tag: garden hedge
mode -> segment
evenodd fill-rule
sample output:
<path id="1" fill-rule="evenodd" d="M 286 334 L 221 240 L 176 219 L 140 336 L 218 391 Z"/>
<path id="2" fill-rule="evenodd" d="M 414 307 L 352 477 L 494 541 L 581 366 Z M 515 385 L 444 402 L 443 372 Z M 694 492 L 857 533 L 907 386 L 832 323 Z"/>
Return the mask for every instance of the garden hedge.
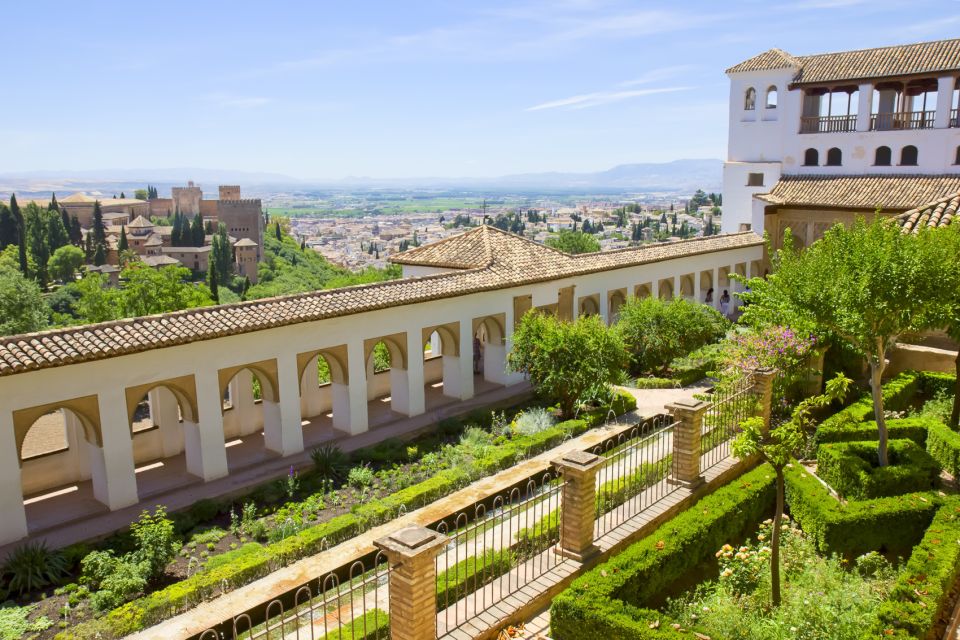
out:
<path id="1" fill-rule="evenodd" d="M 877 443 L 868 441 L 831 443 L 820 445 L 817 451 L 817 474 L 841 496 L 851 500 L 863 500 L 934 489 L 940 470 L 937 461 L 925 450 L 911 440 L 899 439 L 888 441 L 889 465 L 882 467 L 877 466 Z"/>
<path id="2" fill-rule="evenodd" d="M 85 622 L 57 635 L 58 640 L 72 639 L 119 638 L 143 629 L 222 591 L 225 584 L 230 589 L 236 589 L 300 558 L 315 554 L 398 515 L 402 508 L 409 510 L 420 507 L 469 484 L 470 478 L 464 468 L 445 469 L 424 481 L 354 508 L 352 512 L 300 531 L 280 541 L 255 548 L 244 547 L 221 555 L 212 568 L 199 571 L 192 576 L 118 607 L 105 615 Z M 501 445 L 490 447 L 485 457 L 476 461 L 478 469 L 486 475 L 511 466 L 520 458 L 538 454 L 560 444 L 569 437 L 576 436 L 605 421 L 609 411 L 603 408 L 581 413 L 581 419 L 562 422 L 535 434 L 515 438 Z M 613 412 L 620 415 L 636 408 L 636 401 L 632 395 L 618 391 L 612 403 Z"/>
<path id="3" fill-rule="evenodd" d="M 359 618 L 354 619 L 351 625 L 341 627 L 322 636 L 317 640 L 375 640 L 389 637 L 389 614 L 379 609 L 373 609 Z"/>
<path id="4" fill-rule="evenodd" d="M 551 631 L 556 640 L 662 640 L 691 637 L 673 630 L 663 614 L 642 607 L 650 600 L 679 578 L 711 558 L 722 544 L 736 540 L 771 512 L 775 496 L 775 474 L 768 465 L 763 465 L 722 487 L 663 524 L 648 536 L 614 557 L 578 578 L 553 601 L 551 608 Z"/>
<path id="5" fill-rule="evenodd" d="M 510 571 L 513 565 L 514 555 L 510 550 L 487 549 L 484 553 L 466 558 L 438 575 L 436 581 L 436 594 L 437 610 L 441 611 L 496 578 Z"/>
<path id="6" fill-rule="evenodd" d="M 841 504 L 817 478 L 799 464 L 795 463 L 785 469 L 786 504 L 788 512 L 823 554 L 838 553 L 850 558 L 872 551 L 884 550 L 898 552 L 908 551 L 922 538 L 936 511 L 944 502 L 937 492 L 922 492 Z"/>
<path id="7" fill-rule="evenodd" d="M 902 411 L 907 409 L 918 392 L 924 389 L 924 381 L 928 379 L 929 374 L 925 372 L 908 371 L 899 374 L 884 384 L 882 390 L 884 409 L 888 411 Z M 824 420 L 818 429 L 818 437 L 820 429 L 833 430 L 854 424 L 861 423 L 873 417 L 873 408 L 872 397 L 870 393 L 866 393 L 856 401 Z"/>
<path id="8" fill-rule="evenodd" d="M 960 498 L 954 496 L 947 499 L 937 511 L 925 535 L 915 548 L 892 590 L 888 600 L 881 604 L 875 625 L 863 636 L 864 640 L 878 640 L 882 638 L 911 638 L 922 640 L 929 638 L 950 600 L 950 591 L 960 575 Z"/>
<path id="9" fill-rule="evenodd" d="M 818 444 L 842 442 L 867 441 L 876 442 L 880 436 L 876 422 L 871 420 L 854 423 L 829 423 L 825 422 L 817 429 L 815 439 Z M 930 425 L 939 423 L 934 419 L 917 417 L 913 418 L 891 419 L 887 420 L 888 439 L 908 439 L 921 446 L 925 446 Z M 868 417 L 873 416 L 872 409 Z"/>
<path id="10" fill-rule="evenodd" d="M 926 444 L 927 452 L 937 461 L 940 466 L 956 479 L 960 473 L 960 435 L 941 422 L 931 421 L 927 430 L 927 440 Z"/>

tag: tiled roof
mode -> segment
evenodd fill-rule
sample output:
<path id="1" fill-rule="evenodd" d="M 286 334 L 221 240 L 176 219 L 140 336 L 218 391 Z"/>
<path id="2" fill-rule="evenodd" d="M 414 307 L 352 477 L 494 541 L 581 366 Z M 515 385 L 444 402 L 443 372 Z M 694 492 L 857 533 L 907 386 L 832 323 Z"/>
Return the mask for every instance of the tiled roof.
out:
<path id="1" fill-rule="evenodd" d="M 783 175 L 769 193 L 754 196 L 775 205 L 788 206 L 818 206 L 863 209 L 905 210 L 916 207 L 918 202 L 930 202 L 949 194 L 960 191 L 960 175 L 863 175 L 859 176 Z"/>
<path id="2" fill-rule="evenodd" d="M 153 228 L 153 223 L 148 220 L 141 215 L 138 215 L 133 221 L 129 223 L 128 228 Z"/>
<path id="3" fill-rule="evenodd" d="M 798 70 L 792 81 L 797 84 L 806 84 L 857 80 L 953 71 L 960 69 L 960 39 L 936 41 L 804 56 L 793 56 L 778 49 L 772 49 L 729 68 L 727 73 L 767 70 L 796 67 Z M 795 65 L 788 64 L 788 61 L 796 61 Z"/>
<path id="4" fill-rule="evenodd" d="M 917 233 L 923 227 L 931 228 L 944 227 L 959 219 L 958 212 L 960 205 L 960 193 L 954 193 L 950 195 L 898 215 L 895 219 L 905 232 Z"/>
<path id="5" fill-rule="evenodd" d="M 455 272 L 334 289 L 111 322 L 0 338 L 0 376 L 98 359 L 340 316 L 521 285 L 723 250 L 763 245 L 761 238 L 751 232 L 648 245 L 619 251 L 571 256 L 488 226 L 482 226 L 455 237 L 463 247 L 485 247 L 487 259 L 483 264 Z"/>

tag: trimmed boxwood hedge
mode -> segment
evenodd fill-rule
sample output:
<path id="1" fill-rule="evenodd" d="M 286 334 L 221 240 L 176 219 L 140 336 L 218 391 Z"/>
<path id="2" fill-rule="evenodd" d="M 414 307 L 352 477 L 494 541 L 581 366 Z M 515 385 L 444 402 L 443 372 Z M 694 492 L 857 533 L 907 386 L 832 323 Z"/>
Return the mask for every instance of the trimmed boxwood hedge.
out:
<path id="1" fill-rule="evenodd" d="M 212 568 L 199 571 L 190 577 L 127 603 L 103 616 L 77 625 L 69 631 L 58 634 L 57 639 L 78 638 L 119 638 L 146 628 L 196 603 L 220 593 L 224 584 L 234 589 L 258 579 L 297 559 L 318 553 L 333 545 L 353 537 L 375 525 L 396 517 L 400 510 L 418 508 L 467 485 L 471 479 L 463 468 L 445 469 L 424 481 L 354 508 L 351 512 L 303 530 L 278 542 L 252 549 L 247 546 L 221 555 Z M 476 461 L 477 467 L 485 476 L 514 465 L 517 458 L 536 455 L 560 444 L 569 437 L 580 435 L 593 426 L 603 423 L 609 411 L 604 408 L 581 413 L 581 419 L 562 422 L 535 434 L 519 437 L 489 450 L 483 458 Z M 636 401 L 632 395 L 618 391 L 611 407 L 618 416 L 636 408 Z"/>
<path id="2" fill-rule="evenodd" d="M 876 442 L 880 436 L 876 422 L 871 420 L 856 423 L 828 424 L 826 421 L 817 429 L 815 439 L 818 444 L 840 442 L 871 441 Z M 929 427 L 933 424 L 940 424 L 934 419 L 917 417 L 913 418 L 893 419 L 887 420 L 888 439 L 909 439 L 922 447 L 926 444 Z M 871 410 L 869 417 L 873 415 Z"/>
<path id="3" fill-rule="evenodd" d="M 551 608 L 551 631 L 556 640 L 665 640 L 684 637 L 672 629 L 663 613 L 641 607 L 673 582 L 711 557 L 722 544 L 735 540 L 771 512 L 775 496 L 775 474 L 768 465 L 763 465 L 720 488 L 662 525 L 648 536 L 614 557 L 578 578 L 553 601 Z"/>
<path id="4" fill-rule="evenodd" d="M 317 639 L 319 640 L 375 640 L 389 637 L 389 614 L 379 609 L 373 609 L 360 618 L 354 619 L 351 625 L 341 627 Z"/>
<path id="5" fill-rule="evenodd" d="M 960 435 L 945 424 L 932 420 L 928 427 L 926 447 L 928 452 L 939 464 L 946 471 L 956 478 L 960 472 Z"/>
<path id="6" fill-rule="evenodd" d="M 506 549 L 501 550 L 487 549 L 484 553 L 466 558 L 438 575 L 436 581 L 436 599 L 438 612 L 452 605 L 468 594 L 480 588 L 494 579 L 510 571 L 513 565 L 514 555 L 510 550 Z"/>
<path id="7" fill-rule="evenodd" d="M 915 548 L 892 590 L 889 598 L 880 606 L 875 624 L 863 635 L 864 640 L 878 640 L 882 638 L 912 638 L 923 640 L 929 637 L 949 601 L 950 590 L 960 576 L 960 499 L 953 495 L 938 509 L 925 535 Z"/>
<path id="8" fill-rule="evenodd" d="M 850 558 L 872 551 L 884 550 L 905 553 L 921 539 L 943 499 L 937 492 L 922 492 L 841 504 L 817 478 L 799 464 L 795 463 L 785 469 L 786 504 L 789 513 L 823 554 L 838 553 Z"/>
<path id="9" fill-rule="evenodd" d="M 888 442 L 889 465 L 882 467 L 877 466 L 877 446 L 875 442 L 851 442 L 831 443 L 820 445 L 817 451 L 817 474 L 841 496 L 848 499 L 860 500 L 932 490 L 939 475 L 939 465 L 925 450 L 911 440 L 892 440 Z"/>

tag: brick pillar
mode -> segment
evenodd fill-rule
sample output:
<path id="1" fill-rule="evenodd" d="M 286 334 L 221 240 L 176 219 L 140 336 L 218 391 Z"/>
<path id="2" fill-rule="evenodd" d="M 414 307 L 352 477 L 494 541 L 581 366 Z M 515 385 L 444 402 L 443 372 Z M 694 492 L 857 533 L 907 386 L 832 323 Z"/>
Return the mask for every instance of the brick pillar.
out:
<path id="1" fill-rule="evenodd" d="M 573 451 L 552 462 L 562 475 L 564 480 L 560 528 L 560 541 L 556 551 L 559 555 L 581 561 L 587 560 L 599 551 L 594 542 L 594 524 L 596 516 L 596 473 L 605 460 L 594 454 L 578 451 Z"/>
<path id="2" fill-rule="evenodd" d="M 673 434 L 672 475 L 668 482 L 693 489 L 705 482 L 700 470 L 702 422 L 704 414 L 710 405 L 706 402 L 692 399 L 688 400 L 680 400 L 665 407 L 672 413 L 676 423 Z"/>
<path id="3" fill-rule="evenodd" d="M 390 635 L 393 640 L 436 640 L 436 556 L 448 543 L 447 536 L 423 527 L 410 526 L 378 540 L 373 543 L 384 553 L 390 565 L 389 590 Z"/>
<path id="4" fill-rule="evenodd" d="M 753 379 L 753 392 L 756 396 L 759 404 L 758 415 L 763 418 L 764 428 L 764 433 L 768 432 L 771 424 L 772 404 L 772 386 L 776 371 L 771 368 L 757 368 L 752 371 Z"/>

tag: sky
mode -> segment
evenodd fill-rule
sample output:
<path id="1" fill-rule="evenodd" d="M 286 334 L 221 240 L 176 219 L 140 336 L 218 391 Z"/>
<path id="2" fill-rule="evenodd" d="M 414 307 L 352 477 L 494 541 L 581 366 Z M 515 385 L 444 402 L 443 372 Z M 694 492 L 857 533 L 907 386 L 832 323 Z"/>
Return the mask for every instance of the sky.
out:
<path id="1" fill-rule="evenodd" d="M 4 3 L 0 53 L 0 74 L 6 87 L 0 106 L 0 172 L 188 167 L 279 173 L 303 179 L 487 176 L 546 171 L 595 171 L 626 163 L 725 157 L 728 87 L 724 69 L 773 46 L 798 55 L 956 37 L 960 23 L 959 0 L 852 0 L 627 2 L 615 0 L 286 1 L 207 0 L 119 1 L 30 0 Z"/>

